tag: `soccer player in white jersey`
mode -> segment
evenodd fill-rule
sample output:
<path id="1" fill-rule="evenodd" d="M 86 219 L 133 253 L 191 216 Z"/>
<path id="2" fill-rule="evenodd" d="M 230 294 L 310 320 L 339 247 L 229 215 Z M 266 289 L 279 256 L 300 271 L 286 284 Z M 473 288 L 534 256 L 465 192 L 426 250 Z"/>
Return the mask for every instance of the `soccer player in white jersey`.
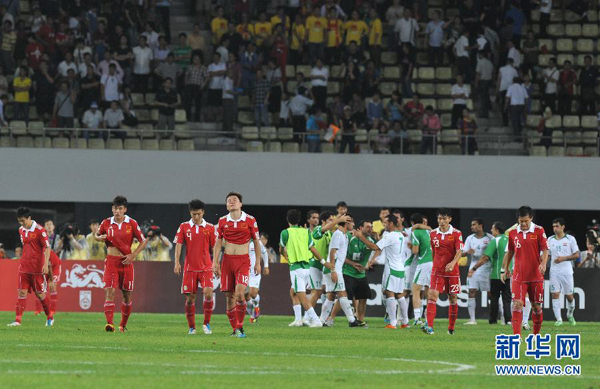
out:
<path id="1" fill-rule="evenodd" d="M 334 306 L 335 298 L 337 297 L 341 307 L 348 320 L 350 327 L 364 327 L 365 323 L 357 319 L 354 315 L 352 305 L 348 299 L 345 287 L 343 275 L 343 265 L 345 261 L 349 242 L 347 234 L 348 230 L 352 230 L 354 223 L 350 214 L 345 215 L 350 219 L 348 222 L 339 222 L 337 230 L 333 233 L 329 247 L 328 262 L 334 266 L 334 269 L 323 274 L 323 281 L 325 284 L 327 296 L 322 308 L 321 319 L 323 323 L 328 319 Z"/>
<path id="2" fill-rule="evenodd" d="M 550 288 L 552 300 L 552 307 L 556 320 L 555 326 L 560 326 L 563 324 L 560 305 L 560 296 L 562 291 L 567 300 L 567 317 L 572 326 L 576 324 L 573 314 L 575 308 L 573 270 L 573 261 L 579 258 L 580 252 L 576 241 L 574 237 L 565 233 L 565 221 L 561 217 L 553 220 L 552 226 L 555 235 L 551 236 L 548 240 L 548 244 L 551 258 L 549 262 L 551 263 L 550 270 Z"/>
<path id="3" fill-rule="evenodd" d="M 470 320 L 463 324 L 468 325 L 477 325 L 475 314 L 476 310 L 476 302 L 477 290 L 490 292 L 490 285 L 491 263 L 487 262 L 474 271 L 467 279 L 467 286 L 469 295 L 468 302 L 468 309 Z M 484 221 L 480 218 L 474 218 L 471 222 L 471 229 L 473 234 L 469 235 L 465 241 L 463 251 L 463 255 L 470 255 L 470 269 L 472 269 L 482 256 L 488 244 L 494 237 L 484 231 Z"/>
<path id="4" fill-rule="evenodd" d="M 262 276 L 261 274 L 256 274 L 254 269 L 256 261 L 256 253 L 253 245 L 250 245 L 249 253 L 251 265 L 250 270 L 250 275 L 245 297 L 248 305 L 247 311 L 250 316 L 250 322 L 253 323 L 257 321 L 260 315 L 260 309 L 259 305 L 260 301 L 259 289 Z M 261 253 L 261 257 L 263 261 L 263 273 L 268 276 L 270 273 L 268 255 L 266 247 L 260 242 Z"/>

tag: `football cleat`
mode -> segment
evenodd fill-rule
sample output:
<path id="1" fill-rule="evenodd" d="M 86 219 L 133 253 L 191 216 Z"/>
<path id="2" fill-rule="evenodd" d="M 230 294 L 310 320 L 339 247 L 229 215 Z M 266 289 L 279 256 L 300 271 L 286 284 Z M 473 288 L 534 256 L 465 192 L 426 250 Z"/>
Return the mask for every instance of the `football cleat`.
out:
<path id="1" fill-rule="evenodd" d="M 501 325 L 506 325 L 506 321 L 504 317 L 502 315 L 501 320 Z"/>
<path id="2" fill-rule="evenodd" d="M 397 329 L 397 327 L 393 325 L 389 324 L 388 324 L 383 328 L 388 329 Z"/>
<path id="3" fill-rule="evenodd" d="M 334 322 L 333 319 L 327 319 L 324 324 L 325 325 L 329 327 L 333 327 L 334 326 Z"/>
<path id="4" fill-rule="evenodd" d="M 420 319 L 415 319 L 413 322 L 413 326 L 418 327 L 423 326 L 424 324 L 424 322 L 419 318 Z"/>
<path id="5" fill-rule="evenodd" d="M 305 326 L 310 326 L 310 322 L 307 318 L 303 318 L 302 321 L 302 325 Z"/>
<path id="6" fill-rule="evenodd" d="M 464 323 L 462 324 L 467 325 L 477 325 L 477 322 L 474 320 L 470 320 Z"/>
<path id="7" fill-rule="evenodd" d="M 189 328 L 188 335 L 195 335 L 196 333 L 196 329 L 194 328 Z"/>
<path id="8" fill-rule="evenodd" d="M 255 318 L 251 316 L 249 319 L 250 324 L 251 323 L 255 323 L 256 321 L 256 319 Z"/>
<path id="9" fill-rule="evenodd" d="M 448 329 L 448 335 L 453 335 L 455 334 L 455 330 L 453 329 Z"/>
<path id="10" fill-rule="evenodd" d="M 16 321 L 13 322 L 9 324 L 6 325 L 9 327 L 17 327 L 21 325 L 21 323 Z"/>
<path id="11" fill-rule="evenodd" d="M 302 320 L 295 320 L 287 326 L 291 327 L 302 327 L 303 325 Z"/>
<path id="12" fill-rule="evenodd" d="M 314 319 L 316 320 L 312 320 L 309 325 L 310 328 L 319 328 L 323 327 L 323 323 L 318 319 Z"/>
<path id="13" fill-rule="evenodd" d="M 49 319 L 51 318 L 47 319 L 45 326 L 53 326 L 54 322 L 54 319 L 53 318 Z"/>
<path id="14" fill-rule="evenodd" d="M 260 307 L 255 307 L 253 311 L 253 314 L 255 321 L 260 317 Z"/>
<path id="15" fill-rule="evenodd" d="M 571 325 L 574 326 L 576 325 L 576 320 L 575 322 L 574 316 L 570 316 L 568 319 Z"/>
<path id="16" fill-rule="evenodd" d="M 410 326 L 407 322 L 407 324 L 402 324 L 400 328 L 402 329 L 409 328 L 410 328 Z"/>
<path id="17" fill-rule="evenodd" d="M 127 327 L 121 326 L 119 326 L 119 332 L 126 333 L 124 332 L 128 332 L 128 331 Z"/>
<path id="18" fill-rule="evenodd" d="M 429 335 L 433 335 L 434 333 L 434 329 L 431 327 L 427 325 L 423 328 L 423 332 Z"/>
<path id="19" fill-rule="evenodd" d="M 389 324 L 391 322 L 389 318 L 389 315 L 386 313 L 384 317 L 384 323 Z"/>
<path id="20" fill-rule="evenodd" d="M 233 331 L 230 336 L 233 337 L 237 337 L 237 330 L 233 330 Z"/>
<path id="21" fill-rule="evenodd" d="M 213 334 L 212 333 L 212 329 L 210 325 L 211 324 L 206 324 L 204 325 L 203 326 L 203 332 L 207 335 Z"/>
<path id="22" fill-rule="evenodd" d="M 112 324 L 106 324 L 105 327 L 106 332 L 114 332 L 115 330 L 115 326 Z"/>
<path id="23" fill-rule="evenodd" d="M 246 338 L 246 335 L 243 329 L 244 328 L 241 328 L 237 330 L 237 337 L 240 338 Z"/>
<path id="24" fill-rule="evenodd" d="M 355 320 L 353 322 L 349 323 L 349 327 L 365 327 L 366 325 L 367 324 L 355 318 Z"/>
<path id="25" fill-rule="evenodd" d="M 563 321 L 561 319 L 560 321 L 556 321 L 554 325 L 557 327 L 561 326 L 563 325 Z"/>
<path id="26" fill-rule="evenodd" d="M 531 328 L 528 323 L 524 323 L 526 324 L 523 324 L 522 328 L 525 330 L 531 331 Z"/>

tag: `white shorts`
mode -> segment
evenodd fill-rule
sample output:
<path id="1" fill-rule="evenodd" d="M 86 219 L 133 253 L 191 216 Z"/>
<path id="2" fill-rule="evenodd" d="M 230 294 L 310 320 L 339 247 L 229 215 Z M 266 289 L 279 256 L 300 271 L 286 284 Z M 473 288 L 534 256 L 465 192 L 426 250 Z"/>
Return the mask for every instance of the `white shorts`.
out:
<path id="1" fill-rule="evenodd" d="M 550 293 L 558 293 L 562 292 L 565 295 L 572 295 L 574 292 L 574 280 L 572 274 L 555 274 L 551 272 L 550 275 Z"/>
<path id="2" fill-rule="evenodd" d="M 399 277 L 394 275 L 390 273 L 391 274 L 388 274 L 387 278 L 383 284 L 383 289 L 394 293 L 401 293 L 403 292 L 405 288 L 404 277 Z"/>
<path id="3" fill-rule="evenodd" d="M 421 286 L 425 286 L 429 287 L 431 283 L 431 278 L 432 268 L 433 262 L 427 262 L 417 266 L 416 273 L 414 278 L 413 283 Z"/>
<path id="4" fill-rule="evenodd" d="M 415 262 L 409 266 L 405 268 L 405 288 L 409 290 L 412 289 L 412 286 L 415 273 L 417 270 L 416 260 L 414 259 Z"/>
<path id="5" fill-rule="evenodd" d="M 314 290 L 321 290 L 322 288 L 322 283 L 323 273 L 321 269 L 313 267 L 310 267 L 309 272 L 309 284 L 311 289 Z"/>
<path id="6" fill-rule="evenodd" d="M 263 275 L 254 275 L 251 273 L 249 277 L 248 287 L 251 288 L 261 289 L 260 288 L 260 284 L 262 276 Z"/>
<path id="7" fill-rule="evenodd" d="M 323 281 L 325 285 L 326 289 L 326 293 L 345 291 L 345 287 L 344 280 L 342 272 L 337 272 L 338 278 L 338 282 L 336 283 L 335 284 L 332 280 L 331 273 L 326 273 L 328 274 L 323 273 Z"/>
<path id="8" fill-rule="evenodd" d="M 300 269 L 290 270 L 291 287 L 294 291 L 296 293 L 302 292 L 306 293 L 306 286 L 308 285 L 310 276 L 309 275 L 309 269 L 305 269 L 299 268 Z"/>
<path id="9" fill-rule="evenodd" d="M 473 289 L 483 291 L 490 291 L 490 283 L 491 285 L 490 276 L 490 272 L 481 269 L 477 269 L 473 274 L 472 277 L 467 277 L 467 289 Z"/>
<path id="10" fill-rule="evenodd" d="M 384 269 L 382 277 L 382 285 L 381 283 L 382 291 L 386 290 L 385 289 L 385 284 L 387 279 L 389 275 L 389 267 L 386 265 L 384 265 Z"/>

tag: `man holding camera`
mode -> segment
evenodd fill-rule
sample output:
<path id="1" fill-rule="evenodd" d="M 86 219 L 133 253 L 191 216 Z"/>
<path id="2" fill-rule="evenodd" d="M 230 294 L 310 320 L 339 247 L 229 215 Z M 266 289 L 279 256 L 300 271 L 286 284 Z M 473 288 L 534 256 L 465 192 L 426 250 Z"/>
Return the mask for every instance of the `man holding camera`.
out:
<path id="1" fill-rule="evenodd" d="M 63 229 L 55 250 L 61 259 L 80 260 L 87 259 L 87 242 L 84 235 L 80 234 L 78 226 L 74 224 L 68 224 Z"/>
<path id="2" fill-rule="evenodd" d="M 156 226 L 151 226 L 147 232 L 148 244 L 146 248 L 147 252 L 147 260 L 152 261 L 156 261 L 169 262 L 171 259 L 170 254 L 170 250 L 172 247 L 172 243 L 161 233 L 160 227 Z"/>

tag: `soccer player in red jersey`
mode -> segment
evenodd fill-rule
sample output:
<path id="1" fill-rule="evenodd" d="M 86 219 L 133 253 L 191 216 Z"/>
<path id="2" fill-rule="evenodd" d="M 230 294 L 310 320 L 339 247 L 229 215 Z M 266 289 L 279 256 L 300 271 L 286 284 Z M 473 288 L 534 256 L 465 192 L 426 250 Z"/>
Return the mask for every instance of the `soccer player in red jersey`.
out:
<path id="1" fill-rule="evenodd" d="M 217 277 L 221 276 L 221 291 L 226 293 L 226 312 L 233 330 L 232 336 L 245 337 L 243 326 L 247 306 L 245 298 L 245 291 L 248 284 L 250 267 L 249 248 L 250 240 L 254 244 L 255 252 L 261 252 L 257 222 L 255 218 L 242 211 L 242 195 L 232 191 L 226 197 L 226 206 L 229 214 L 220 218 L 217 228 L 217 238 L 213 253 L 213 271 Z M 256 261 L 254 270 L 256 274 L 261 274 L 261 266 L 260 261 Z M 224 245 L 224 252 L 220 268 L 219 266 L 219 256 Z"/>
<path id="2" fill-rule="evenodd" d="M 215 227 L 203 219 L 205 204 L 200 200 L 196 199 L 189 202 L 190 220 L 179 225 L 174 241 L 175 245 L 175 262 L 174 271 L 177 276 L 181 274 L 180 258 L 183 244 L 186 246 L 186 252 L 182 286 L 181 290 L 186 300 L 185 311 L 189 327 L 188 335 L 196 334 L 195 313 L 195 303 L 199 284 L 201 286 L 204 297 L 203 305 L 204 317 L 203 332 L 208 335 L 212 333 L 210 321 L 213 310 L 213 278 L 211 253 L 216 241 Z"/>
<path id="3" fill-rule="evenodd" d="M 51 270 L 51 274 L 45 274 L 45 279 L 47 283 L 47 287 L 50 292 L 50 308 L 53 318 L 56 311 L 58 297 L 57 288 L 60 279 L 61 271 L 61 260 L 55 252 L 51 250 L 49 259 L 50 263 Z M 36 300 L 36 309 L 35 316 L 41 313 L 43 309 L 42 305 L 40 300 Z"/>
<path id="4" fill-rule="evenodd" d="M 133 263 L 137 256 L 145 247 L 147 242 L 137 222 L 133 219 L 126 215 L 128 202 L 125 196 L 116 196 L 112 203 L 112 209 L 113 217 L 103 220 L 98 230 L 94 236 L 96 240 L 105 242 L 107 249 L 107 257 L 105 261 L 104 279 L 106 294 L 104 309 L 107 322 L 104 329 L 108 332 L 115 332 L 115 327 L 113 321 L 115 307 L 114 300 L 116 287 L 122 290 L 122 303 L 121 310 L 122 316 L 119 328 L 121 332 L 127 331 L 127 322 L 131 312 L 132 305 L 131 296 L 134 286 L 134 272 Z M 134 237 L 141 243 L 133 253 L 131 247 Z"/>
<path id="5" fill-rule="evenodd" d="M 431 285 L 428 292 L 427 315 L 427 325 L 423 326 L 421 330 L 430 335 L 434 334 L 433 327 L 433 323 L 436 315 L 437 301 L 440 293 L 447 293 L 449 298 L 449 319 L 448 334 L 453 335 L 458 311 L 457 296 L 461 287 L 460 283 L 459 270 L 457 263 L 462 255 L 463 242 L 462 233 L 451 225 L 452 217 L 451 211 L 446 208 L 439 208 L 437 212 L 438 227 L 430 233 L 431 244 L 433 255 L 433 266 L 431 276 Z"/>
<path id="6" fill-rule="evenodd" d="M 540 333 L 543 320 L 542 306 L 544 291 L 544 278 L 548 257 L 548 251 L 547 238 L 543 228 L 533 223 L 533 209 L 528 206 L 522 206 L 517 210 L 518 226 L 509 233 L 508 240 L 501 277 L 502 283 L 511 277 L 509 266 L 514 256 L 515 262 L 512 277 L 512 296 L 513 300 L 512 319 L 513 333 L 520 335 L 523 317 L 523 306 L 526 296 L 529 296 L 533 310 L 533 334 Z"/>
<path id="7" fill-rule="evenodd" d="M 16 317 L 14 322 L 7 325 L 12 327 L 21 325 L 22 316 L 26 306 L 27 293 L 33 291 L 42 304 L 45 313 L 47 317 L 46 326 L 52 326 L 54 322 L 53 314 L 50 308 L 50 300 L 46 290 L 46 283 L 45 274 L 49 274 L 51 279 L 52 274 L 49 265 L 49 259 L 51 250 L 46 231 L 31 218 L 31 213 L 29 209 L 24 207 L 19 207 L 16 212 L 18 221 L 21 226 L 18 230 L 23 247 L 23 253 L 19 264 L 18 287 L 18 296 L 16 306 Z"/>

